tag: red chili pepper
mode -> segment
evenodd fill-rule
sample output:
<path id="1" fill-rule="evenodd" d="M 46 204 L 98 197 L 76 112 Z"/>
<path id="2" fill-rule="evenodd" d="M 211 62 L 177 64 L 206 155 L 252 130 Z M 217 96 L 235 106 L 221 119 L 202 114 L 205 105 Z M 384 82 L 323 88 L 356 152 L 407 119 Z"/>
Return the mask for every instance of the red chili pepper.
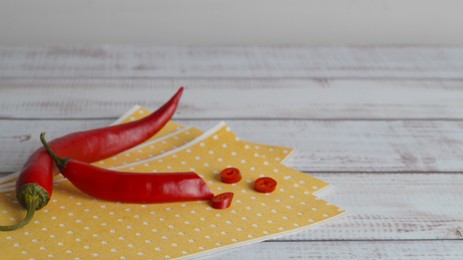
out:
<path id="1" fill-rule="evenodd" d="M 277 182 L 273 179 L 269 177 L 260 177 L 262 178 L 258 178 L 254 183 L 254 189 L 259 192 L 264 193 L 269 193 L 274 191 L 277 185 Z"/>
<path id="2" fill-rule="evenodd" d="M 172 98 L 156 111 L 144 118 L 133 122 L 91 130 L 73 133 L 54 140 L 50 144 L 54 151 L 65 157 L 71 157 L 86 162 L 92 162 L 104 159 L 134 146 L 144 141 L 159 131 L 172 117 L 177 107 L 183 91 L 182 86 Z M 0 226 L 0 231 L 10 231 L 20 228 L 29 223 L 33 216 L 35 211 L 40 209 L 48 203 L 53 190 L 53 177 L 55 172 L 57 172 L 52 159 L 45 149 L 41 147 L 30 156 L 23 167 L 16 183 L 16 197 L 23 207 L 27 209 L 27 215 L 22 221 L 16 224 L 8 226 Z"/>
<path id="3" fill-rule="evenodd" d="M 213 197 L 210 201 L 213 208 L 218 209 L 224 209 L 230 207 L 234 194 L 233 192 L 227 192 L 220 194 Z"/>
<path id="4" fill-rule="evenodd" d="M 222 182 L 230 184 L 233 183 L 239 182 L 241 179 L 242 178 L 239 169 L 232 167 L 228 167 L 230 168 L 226 168 L 221 171 L 220 176 Z"/>
<path id="5" fill-rule="evenodd" d="M 63 175 L 81 191 L 93 197 L 104 200 L 121 202 L 136 203 L 156 203 L 173 202 L 197 200 L 209 200 L 213 195 L 206 183 L 196 173 L 192 172 L 160 173 L 139 173 L 121 172 L 104 169 L 94 166 L 88 163 L 68 158 L 62 158 L 57 156 L 52 150 L 46 142 L 44 138 L 45 133 L 41 133 L 41 139 L 42 143 L 53 159 Z"/>

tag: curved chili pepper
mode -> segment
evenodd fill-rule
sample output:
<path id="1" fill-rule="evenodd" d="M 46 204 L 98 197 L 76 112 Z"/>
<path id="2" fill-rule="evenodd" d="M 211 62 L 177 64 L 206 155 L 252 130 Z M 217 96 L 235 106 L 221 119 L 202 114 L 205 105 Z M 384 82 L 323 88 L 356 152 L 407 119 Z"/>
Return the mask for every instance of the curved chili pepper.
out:
<path id="1" fill-rule="evenodd" d="M 212 198 L 213 194 L 203 179 L 193 172 L 157 173 L 141 173 L 121 172 L 109 170 L 97 167 L 87 163 L 69 158 L 62 158 L 56 155 L 46 142 L 44 137 L 46 133 L 42 133 L 40 137 L 45 148 L 50 154 L 60 171 L 73 185 L 86 194 L 99 199 L 118 202 L 139 203 L 156 203 L 173 202 L 197 200 L 208 200 Z"/>
<path id="2" fill-rule="evenodd" d="M 50 145 L 56 152 L 65 157 L 71 157 L 86 162 L 94 162 L 112 156 L 136 145 L 144 141 L 159 131 L 172 117 L 176 110 L 181 96 L 183 92 L 183 87 L 181 87 L 174 96 L 156 111 L 144 118 L 133 122 L 69 134 L 51 141 Z M 0 231 L 10 231 L 20 228 L 29 223 L 33 216 L 35 211 L 47 205 L 53 190 L 53 179 L 54 173 L 57 173 L 53 160 L 45 149 L 41 147 L 30 156 L 23 167 L 16 183 L 16 197 L 21 204 L 27 211 L 26 217 L 20 222 L 16 224 L 8 226 L 0 226 Z"/>

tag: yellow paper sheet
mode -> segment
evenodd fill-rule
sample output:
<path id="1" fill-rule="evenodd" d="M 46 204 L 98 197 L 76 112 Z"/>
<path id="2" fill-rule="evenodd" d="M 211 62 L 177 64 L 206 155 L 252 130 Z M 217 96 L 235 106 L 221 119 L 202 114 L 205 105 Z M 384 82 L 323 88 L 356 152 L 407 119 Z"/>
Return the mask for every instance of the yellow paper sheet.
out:
<path id="1" fill-rule="evenodd" d="M 180 170 L 193 170 L 201 174 L 215 194 L 228 191 L 235 192 L 235 197 L 231 207 L 224 210 L 217 210 L 210 207 L 207 201 L 176 203 L 152 204 L 128 204 L 100 201 L 89 197 L 77 190 L 66 180 L 56 183 L 55 192 L 51 201 L 47 207 L 38 212 L 33 221 L 26 228 L 11 232 L 0 232 L 2 255 L 5 259 L 39 259 L 54 257 L 59 259 L 100 257 L 115 259 L 169 259 L 200 254 L 259 241 L 299 230 L 324 221 L 343 213 L 341 209 L 315 197 L 311 192 L 327 184 L 319 180 L 274 162 L 261 158 L 245 143 L 236 140 L 236 136 L 223 124 L 186 145 L 154 158 L 156 164 L 144 163 L 124 166 L 130 171 L 145 170 L 157 171 Z M 18 206 L 13 192 L 0 194 L 1 209 L 0 219 L 1 223 L 15 223 L 23 216 L 24 212 L 18 212 Z M 256 193 L 251 187 L 254 180 L 261 176 L 271 176 L 278 181 L 278 189 L 270 194 Z M 229 166 L 236 166 L 242 170 L 243 180 L 236 184 L 223 184 L 218 177 L 219 170 Z"/>
<path id="2" fill-rule="evenodd" d="M 110 168 L 131 162 L 135 162 L 151 158 L 190 142 L 205 132 L 193 127 L 184 126 L 174 122 L 170 121 L 163 130 L 142 144 L 120 154 L 104 160 L 95 163 L 95 165 L 106 168 Z M 294 151 L 292 148 L 260 144 L 244 141 L 252 149 L 259 153 L 262 158 L 268 158 L 270 160 L 282 163 L 288 159 L 292 155 Z M 118 119 L 115 123 L 125 123 L 138 120 L 150 114 L 152 111 L 140 106 L 135 106 Z"/>

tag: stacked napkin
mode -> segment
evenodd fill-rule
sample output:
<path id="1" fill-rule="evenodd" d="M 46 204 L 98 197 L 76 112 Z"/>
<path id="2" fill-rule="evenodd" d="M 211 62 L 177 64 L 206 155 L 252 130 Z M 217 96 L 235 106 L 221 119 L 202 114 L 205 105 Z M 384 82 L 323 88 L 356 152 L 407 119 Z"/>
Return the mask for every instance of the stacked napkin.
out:
<path id="1" fill-rule="evenodd" d="M 31 223 L 20 230 L 0 233 L 3 256 L 7 259 L 35 258 L 40 259 L 49 257 L 66 258 L 108 257 L 123 259 L 172 259 L 208 253 L 261 241 L 301 230 L 345 213 L 345 211 L 315 196 L 314 193 L 328 186 L 326 182 L 288 167 L 283 164 L 293 152 L 292 148 L 253 143 L 241 140 L 225 122 L 221 122 L 211 129 L 205 132 L 193 127 L 181 125 L 171 121 L 157 134 L 142 144 L 115 156 L 95 163 L 99 167 L 121 171 L 138 172 L 165 172 L 194 171 L 204 179 L 215 194 L 233 191 L 235 195 L 231 207 L 223 210 L 214 209 L 205 201 L 153 204 L 134 204 L 116 203 L 98 200 L 83 194 L 61 176 L 55 177 L 55 191 L 49 204 L 38 212 Z M 13 185 L 15 178 L 9 178 L 0 187 L 0 224 L 7 225 L 17 223 L 25 214 L 16 200 Z M 265 194 L 254 191 L 252 187 L 254 180 L 263 176 L 275 179 L 278 183 L 277 189 L 271 193 Z M 239 168 L 244 179 L 234 184 L 226 184 L 220 181 L 219 174 L 221 170 L 228 167 Z M 151 113 L 147 109 L 135 106 L 114 123 L 119 124 L 139 119 Z"/>

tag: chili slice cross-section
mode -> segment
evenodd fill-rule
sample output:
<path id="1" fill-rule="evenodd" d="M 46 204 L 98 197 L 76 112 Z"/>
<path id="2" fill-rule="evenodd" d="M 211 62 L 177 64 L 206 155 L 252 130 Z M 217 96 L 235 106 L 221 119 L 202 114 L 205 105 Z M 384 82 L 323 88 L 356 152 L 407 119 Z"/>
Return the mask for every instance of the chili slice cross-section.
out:
<path id="1" fill-rule="evenodd" d="M 255 180 L 254 185 L 254 189 L 258 192 L 264 193 L 268 193 L 272 192 L 276 189 L 277 183 L 273 178 L 267 177 L 262 177 Z"/>
<path id="2" fill-rule="evenodd" d="M 229 207 L 230 207 L 234 194 L 233 192 L 226 192 L 221 194 L 220 194 L 213 197 L 210 201 L 213 208 L 218 209 L 225 209 Z"/>
<path id="3" fill-rule="evenodd" d="M 226 168 L 221 171 L 220 176 L 222 182 L 230 184 L 232 183 L 236 183 L 240 181 L 242 177 L 239 169 L 232 167 L 228 167 L 230 168 Z"/>

